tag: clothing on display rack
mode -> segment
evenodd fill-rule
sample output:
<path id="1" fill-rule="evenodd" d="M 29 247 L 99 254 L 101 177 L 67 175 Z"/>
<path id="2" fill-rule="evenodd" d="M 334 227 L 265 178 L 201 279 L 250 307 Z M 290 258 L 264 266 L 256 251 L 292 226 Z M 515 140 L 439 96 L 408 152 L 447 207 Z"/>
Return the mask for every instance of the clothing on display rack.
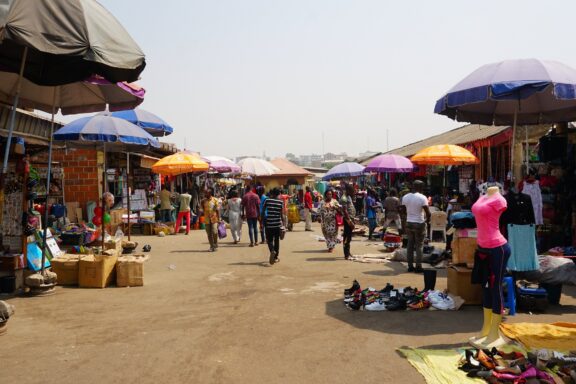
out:
<path id="1" fill-rule="evenodd" d="M 530 196 L 532 203 L 536 225 L 543 225 L 542 207 L 543 209 L 542 195 L 539 183 L 539 181 L 530 177 L 523 182 L 522 194 L 523 193 Z"/>
<path id="2" fill-rule="evenodd" d="M 511 254 L 507 264 L 508 269 L 515 271 L 531 271 L 539 269 L 539 265 L 536 244 L 535 224 L 530 224 L 526 225 L 508 224 L 507 228 L 509 244 L 511 249 Z"/>
<path id="3" fill-rule="evenodd" d="M 527 224 L 535 224 L 535 220 L 531 197 L 523 193 L 516 193 L 509 190 L 505 197 L 507 204 L 507 209 L 503 213 L 500 219 L 500 229 L 504 236 L 508 238 L 507 231 L 507 226 L 510 224 L 526 225 Z"/>

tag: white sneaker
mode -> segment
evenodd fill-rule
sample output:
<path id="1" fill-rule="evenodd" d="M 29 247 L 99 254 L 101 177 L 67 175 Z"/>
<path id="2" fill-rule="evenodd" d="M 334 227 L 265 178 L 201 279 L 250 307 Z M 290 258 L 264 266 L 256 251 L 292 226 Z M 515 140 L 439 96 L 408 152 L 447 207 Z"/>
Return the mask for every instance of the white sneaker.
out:
<path id="1" fill-rule="evenodd" d="M 453 299 L 449 296 L 443 293 L 438 294 L 440 295 L 434 295 L 434 302 L 431 301 L 431 305 L 435 308 L 442 310 L 450 310 L 455 308 L 455 303 Z"/>
<path id="2" fill-rule="evenodd" d="M 386 309 L 384 302 L 381 300 L 377 300 L 372 303 L 365 305 L 365 310 L 370 311 L 385 311 Z"/>

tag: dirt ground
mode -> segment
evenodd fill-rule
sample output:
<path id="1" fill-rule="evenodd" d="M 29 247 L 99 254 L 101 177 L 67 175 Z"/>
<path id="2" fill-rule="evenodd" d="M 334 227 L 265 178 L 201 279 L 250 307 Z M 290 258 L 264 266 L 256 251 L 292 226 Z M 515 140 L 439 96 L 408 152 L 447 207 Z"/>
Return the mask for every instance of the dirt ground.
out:
<path id="1" fill-rule="evenodd" d="M 401 263 L 369 264 L 344 261 L 341 247 L 333 254 L 328 254 L 323 244 L 313 237 L 321 232 L 304 232 L 302 223 L 281 242 L 281 263 L 268 267 L 266 245 L 248 248 L 246 226 L 243 243 L 234 246 L 228 236 L 217 253 L 209 253 L 204 231 L 193 231 L 189 236 L 137 237 L 140 244 L 152 245 L 151 259 L 145 266 L 145 286 L 132 288 L 84 289 L 59 287 L 53 297 L 18 297 L 7 300 L 16 306 L 16 314 L 8 323 L 8 333 L 0 338 L 0 383 L 85 383 L 331 383 L 424 383 L 424 379 L 395 351 L 400 346 L 424 347 L 459 346 L 481 328 L 482 316 L 480 307 L 468 307 L 456 312 L 429 311 L 421 312 L 351 312 L 342 304 L 342 292 L 356 277 L 363 286 L 382 288 L 388 282 L 398 286 L 423 286 L 423 275 L 408 274 Z M 521 314 L 507 318 L 509 322 L 533 322 L 576 321 L 576 289 L 565 287 L 560 306 L 552 308 L 545 314 Z M 377 253 L 382 247 L 357 237 L 351 246 L 354 254 Z M 446 272 L 440 271 L 436 288 L 446 288 Z"/>

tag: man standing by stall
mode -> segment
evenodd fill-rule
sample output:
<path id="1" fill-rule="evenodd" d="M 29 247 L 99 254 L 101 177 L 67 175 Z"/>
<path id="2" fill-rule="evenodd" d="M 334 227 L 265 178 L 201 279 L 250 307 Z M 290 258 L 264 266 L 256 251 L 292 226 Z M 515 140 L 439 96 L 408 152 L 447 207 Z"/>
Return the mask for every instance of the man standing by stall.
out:
<path id="1" fill-rule="evenodd" d="M 250 246 L 251 247 L 258 245 L 258 222 L 260 206 L 260 199 L 258 195 L 252 191 L 252 187 L 248 186 L 244 195 L 242 199 L 242 205 L 243 215 L 247 222 L 249 228 Z"/>
<path id="2" fill-rule="evenodd" d="M 426 224 L 430 222 L 431 213 L 428 204 L 428 199 L 422 193 L 425 184 L 421 180 L 416 180 L 413 184 L 412 192 L 405 195 L 402 199 L 402 204 L 401 208 L 406 212 L 406 233 L 408 237 L 407 252 L 408 272 L 422 273 L 423 242 L 426 232 Z M 414 268 L 414 250 L 416 253 L 416 268 Z M 423 212 L 426 216 L 424 219 Z"/>
<path id="3" fill-rule="evenodd" d="M 219 201 L 213 196 L 214 190 L 213 188 L 207 188 L 205 191 L 205 196 L 201 203 L 202 208 L 204 217 L 204 221 L 211 252 L 217 251 L 218 246 L 218 231 L 217 227 L 220 220 L 219 205 Z"/>

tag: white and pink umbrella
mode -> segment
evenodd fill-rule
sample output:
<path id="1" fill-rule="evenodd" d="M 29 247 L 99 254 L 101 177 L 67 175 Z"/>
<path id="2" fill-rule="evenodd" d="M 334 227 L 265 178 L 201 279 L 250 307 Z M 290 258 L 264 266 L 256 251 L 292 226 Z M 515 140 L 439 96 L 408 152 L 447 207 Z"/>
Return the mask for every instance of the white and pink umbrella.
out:
<path id="1" fill-rule="evenodd" d="M 228 158 L 220 156 L 203 156 L 203 160 L 209 163 L 210 169 L 215 171 L 219 173 L 241 173 L 241 167 Z"/>

